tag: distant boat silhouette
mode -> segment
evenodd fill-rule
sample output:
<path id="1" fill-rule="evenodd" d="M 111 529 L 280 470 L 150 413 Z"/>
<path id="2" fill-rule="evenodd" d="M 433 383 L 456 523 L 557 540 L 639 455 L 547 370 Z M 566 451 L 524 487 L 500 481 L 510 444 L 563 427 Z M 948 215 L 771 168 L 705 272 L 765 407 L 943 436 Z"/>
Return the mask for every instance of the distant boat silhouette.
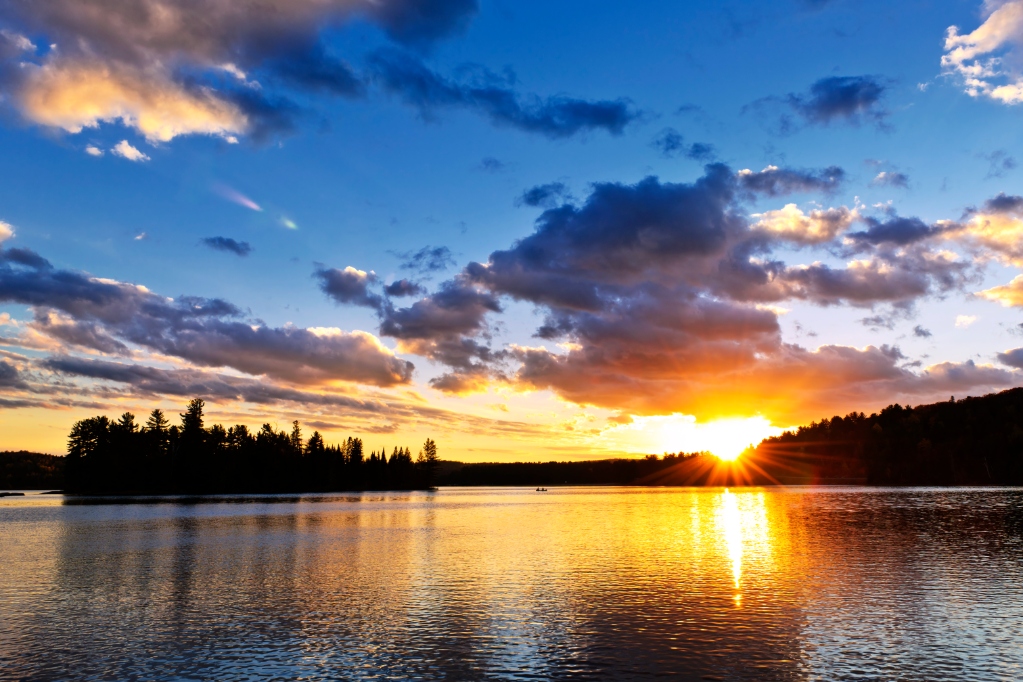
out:
<path id="1" fill-rule="evenodd" d="M 538 487 L 536 490 L 536 492 L 547 492 L 547 489 Z"/>

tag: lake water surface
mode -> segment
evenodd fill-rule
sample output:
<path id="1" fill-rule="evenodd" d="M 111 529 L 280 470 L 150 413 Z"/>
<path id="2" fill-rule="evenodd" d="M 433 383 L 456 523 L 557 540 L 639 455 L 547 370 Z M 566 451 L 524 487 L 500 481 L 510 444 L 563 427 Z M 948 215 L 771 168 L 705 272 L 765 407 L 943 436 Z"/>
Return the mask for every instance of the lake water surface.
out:
<path id="1" fill-rule="evenodd" d="M 0 678 L 37 680 L 346 679 L 635 679 L 662 676 L 698 680 L 1023 680 L 1023 489 L 733 489 L 563 488 L 544 493 L 515 489 L 443 489 L 434 493 L 379 493 L 204 503 L 67 505 L 59 495 L 0 499 Z"/>

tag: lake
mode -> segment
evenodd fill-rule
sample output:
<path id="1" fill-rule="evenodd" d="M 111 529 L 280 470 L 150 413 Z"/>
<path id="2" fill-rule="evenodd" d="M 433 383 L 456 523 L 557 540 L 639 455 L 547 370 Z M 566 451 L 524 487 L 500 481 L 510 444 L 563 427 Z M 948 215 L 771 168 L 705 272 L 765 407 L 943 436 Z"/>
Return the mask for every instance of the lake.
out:
<path id="1" fill-rule="evenodd" d="M 0 498 L 0 678 L 33 680 L 478 679 L 642 679 L 663 675 L 685 680 L 1023 680 L 1023 489 L 880 489 L 850 488 L 718 489 L 558 488 L 545 493 L 519 489 L 448 488 L 432 493 L 382 493 L 139 504 L 68 504 L 58 495 Z"/>

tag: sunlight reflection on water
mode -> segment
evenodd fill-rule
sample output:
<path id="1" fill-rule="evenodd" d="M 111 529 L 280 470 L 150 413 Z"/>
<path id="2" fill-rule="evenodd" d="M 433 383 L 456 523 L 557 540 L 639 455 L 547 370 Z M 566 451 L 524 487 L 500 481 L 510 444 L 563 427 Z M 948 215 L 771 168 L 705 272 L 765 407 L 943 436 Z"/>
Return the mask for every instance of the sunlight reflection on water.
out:
<path id="1" fill-rule="evenodd" d="M 446 489 L 436 493 L 396 493 L 179 503 L 64 506 L 38 497 L 0 499 L 0 679 L 564 679 L 605 679 L 670 674 L 680 679 L 816 680 L 821 679 L 1020 679 L 1023 667 L 1023 490 L 700 489 L 566 488 L 543 493 L 507 489 Z"/>

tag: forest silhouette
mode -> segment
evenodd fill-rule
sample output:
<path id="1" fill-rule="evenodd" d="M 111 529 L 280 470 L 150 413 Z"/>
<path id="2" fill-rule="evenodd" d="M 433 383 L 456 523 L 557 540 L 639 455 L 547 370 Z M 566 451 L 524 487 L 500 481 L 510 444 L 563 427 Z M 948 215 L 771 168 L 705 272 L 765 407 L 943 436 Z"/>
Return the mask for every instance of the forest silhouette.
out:
<path id="1" fill-rule="evenodd" d="M 337 445 L 327 445 L 318 431 L 304 440 L 299 422 L 293 422 L 290 433 L 266 424 L 254 434 L 243 424 L 224 429 L 223 425 L 204 426 L 204 401 L 198 398 L 191 400 L 180 417 L 180 425 L 172 425 L 162 411 L 154 408 L 144 425 L 136 423 L 134 414 L 125 413 L 115 421 L 101 415 L 75 422 L 69 437 L 65 471 L 65 492 L 84 494 L 205 494 L 307 492 L 326 492 L 346 490 L 423 489 L 431 487 L 438 459 L 436 443 L 428 438 L 414 461 L 410 449 L 396 446 L 388 457 L 385 449 L 365 455 L 362 439 L 350 437 Z"/>
<path id="2" fill-rule="evenodd" d="M 329 447 L 317 431 L 304 441 L 297 421 L 289 434 L 266 424 L 254 435 L 244 426 L 205 428 L 202 399 L 191 400 L 178 425 L 170 425 L 161 410 L 154 410 L 143 426 L 128 412 L 115 421 L 100 416 L 76 422 L 71 432 L 67 458 L 24 452 L 0 453 L 0 489 L 58 488 L 88 494 L 175 493 L 182 494 L 336 492 L 350 490 L 425 489 L 435 485 L 539 486 L 562 485 L 694 485 L 855 484 L 886 486 L 1023 485 L 1023 387 L 1000 393 L 913 407 L 893 404 L 869 416 L 859 411 L 823 419 L 763 441 L 745 452 L 736 462 L 723 462 L 709 453 L 680 453 L 641 458 L 556 462 L 466 463 L 439 460 L 435 442 L 427 440 L 415 461 L 408 447 L 364 454 L 362 439 L 351 438 Z"/>

